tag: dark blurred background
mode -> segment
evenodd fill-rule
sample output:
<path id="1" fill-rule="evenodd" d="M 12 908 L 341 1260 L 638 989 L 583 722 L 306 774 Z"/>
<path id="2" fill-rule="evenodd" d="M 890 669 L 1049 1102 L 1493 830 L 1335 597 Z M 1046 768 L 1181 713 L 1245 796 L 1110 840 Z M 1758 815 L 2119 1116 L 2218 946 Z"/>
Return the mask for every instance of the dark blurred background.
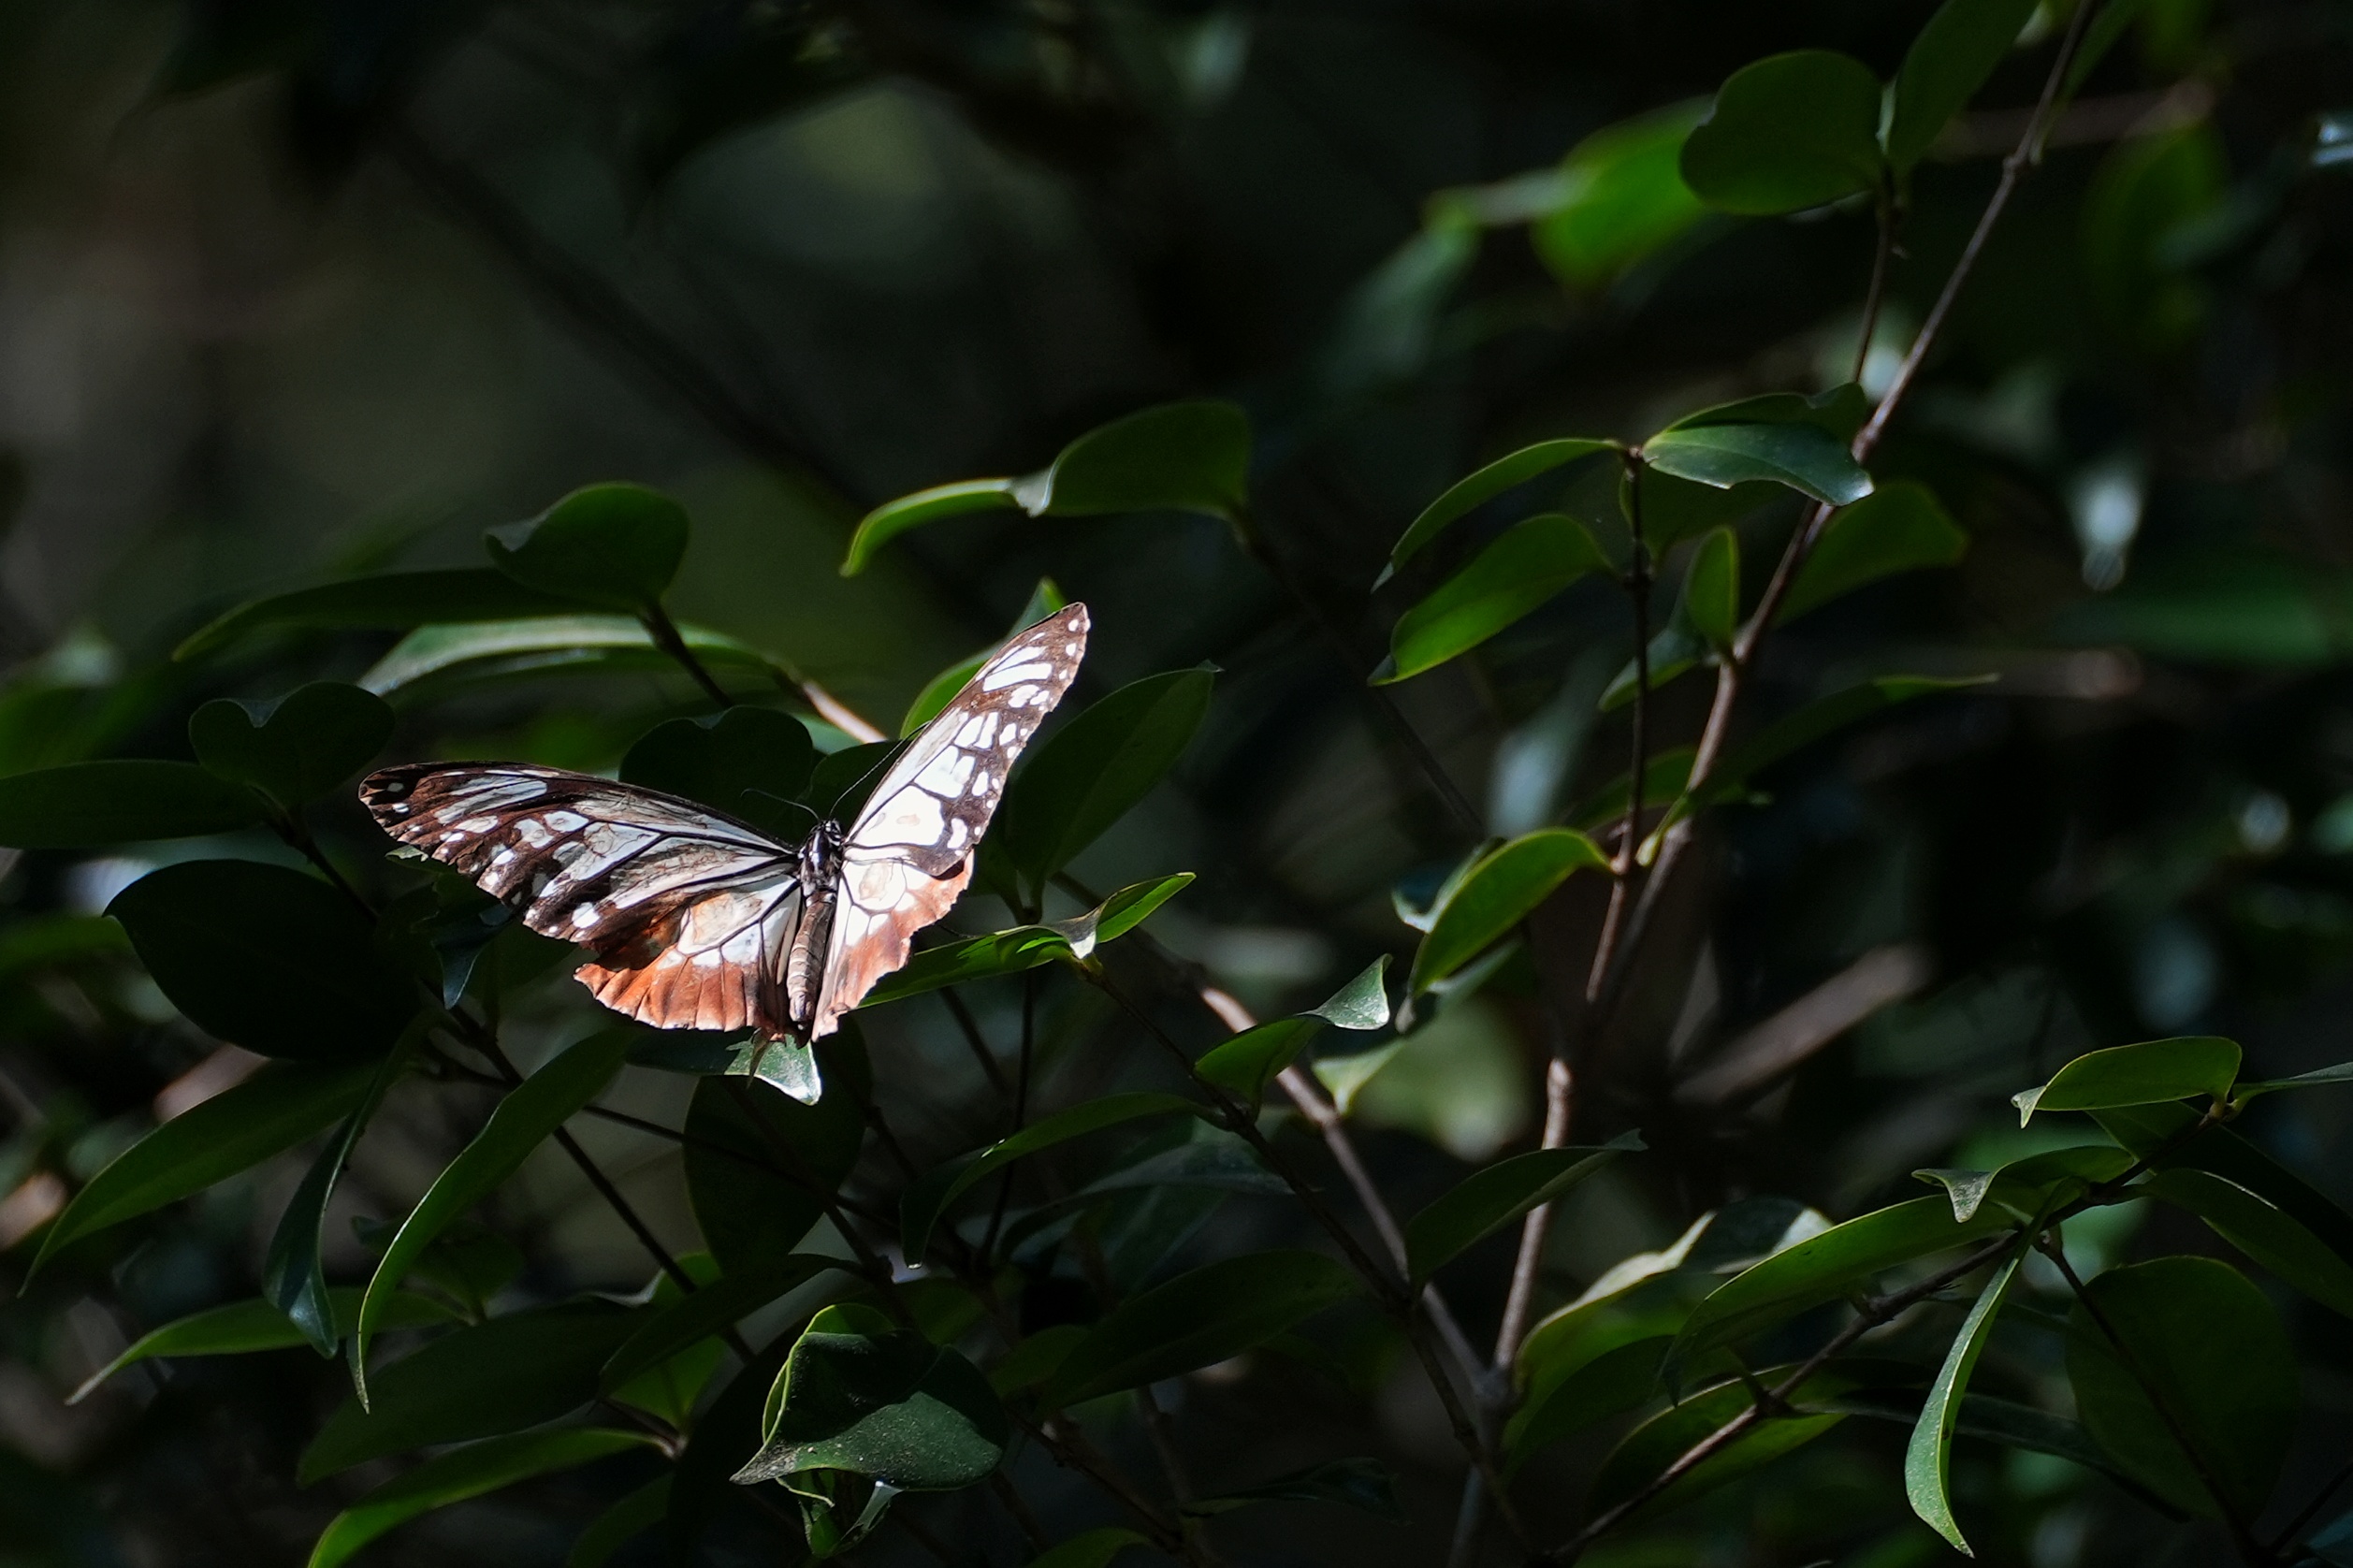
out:
<path id="1" fill-rule="evenodd" d="M 1622 264 L 1587 267 L 1548 224 L 1562 155 L 1597 128 L 1697 99 L 1761 54 L 1829 46 L 1892 74 L 1928 0 L 1178 4 L 1176 0 L 0 0 L 0 768 L 93 754 L 180 755 L 190 704 L 362 670 L 389 638 L 312 638 L 198 668 L 165 662 L 180 637 L 251 595 L 394 565 L 479 564 L 478 532 L 608 477 L 669 488 L 695 518 L 678 613 L 789 657 L 885 728 L 938 669 L 1002 633 L 1044 574 L 1097 611 L 1088 690 L 1210 659 L 1221 696 L 1179 779 L 1079 865 L 1098 886 L 1181 868 L 1202 877 L 1155 929 L 1254 1006 L 1310 1004 L 1379 951 L 1411 951 L 1391 894 L 1424 897 L 1467 846 L 1368 704 L 1363 685 L 1409 592 L 1367 588 L 1414 513 L 1478 461 L 1545 435 L 1639 435 L 1704 402 L 1845 379 L 1871 254 L 1867 209 L 1752 221 L 1692 213 Z M 1803 754 L 1708 826 L 1580 1109 L 1582 1132 L 1641 1126 L 1657 1153 L 1579 1192 L 1547 1263 L 1545 1309 L 1726 1200 L 1783 1194 L 1837 1218 L 1907 1192 L 1914 1167 L 1985 1165 L 2024 1147 L 2006 1098 L 2083 1048 L 2180 1032 L 2235 1035 L 2266 1074 L 2353 1055 L 2353 196 L 2323 115 L 2353 106 L 2353 13 L 2335 0 L 2149 0 L 2061 122 L 1874 470 L 1929 482 L 1973 541 L 1958 569 L 1891 580 L 1807 619 L 1776 644 L 1748 722 L 1875 672 L 2000 675 Z M 296 1563 L 342 1495 L 289 1480 L 338 1372 L 304 1352 L 171 1365 L 68 1408 L 63 1397 L 140 1330 L 244 1295 L 294 1165 L 269 1168 L 0 1308 L 0 1566 Z M 18 1282 L 38 1226 L 211 1053 L 85 918 L 147 863 L 46 856 L 0 885 L 0 1279 Z M 835 571 L 858 515 L 918 486 L 1031 469 L 1103 418 L 1194 393 L 1237 399 L 1255 422 L 1256 520 L 1345 653 L 1209 520 L 956 520 L 904 537 L 857 579 Z M 1399 1473 L 1414 1522 L 1281 1509 L 1234 1524 L 1238 1561 L 1440 1561 L 1457 1474 L 1435 1401 L 1372 1329 L 1354 1390 L 1292 1365 L 1189 1389 L 1184 1430 L 1203 1469 L 1257 1477 L 1337 1451 L 1377 1453 Z M 1623 726 L 1592 704 L 1630 651 L 1623 603 L 1592 584 L 1397 698 L 1497 833 L 1549 821 L 1623 767 Z M 1895 1566 L 1951 1558 L 1901 1503 L 1901 1427 L 1846 1431 L 1587 1562 Z M 1357 1107 L 1402 1209 L 1532 1129 L 1543 1033 L 1527 956 L 1420 1031 Z M 2071 1466 L 1963 1451 L 1960 1488 L 1986 1561 L 2040 1567 L 2200 1561 L 2207 1547 Z M 515 754 L 597 769 L 692 693 L 653 676 L 479 683 L 403 710 L 408 755 Z M 2031 36 L 1922 167 L 1866 385 L 1882 385 L 1981 207 L 2046 68 Z M 438 1517 L 372 1548 L 382 1563 L 553 1563 L 606 1492 L 593 1471 Z M 536 1166 L 502 1214 L 531 1239 L 528 1288 L 639 1285 L 628 1240 L 557 1168 Z M 2353 1434 L 2346 1325 L 2287 1297 L 2313 1413 L 2286 1493 L 2306 1492 Z M 363 1213 L 395 1217 L 480 1112 L 422 1101 L 356 1183 Z M 2267 1099 L 2252 1134 L 2345 1198 L 2353 1100 Z M 1075 995 L 1053 1001 L 1064 1083 L 1111 1080 L 1107 1022 Z M 886 1087 L 950 1050 L 909 1004 L 869 1027 Z M 2021 1397 L 2065 1400 L 2051 1348 L 1997 1337 L 1984 1372 Z M 658 1152 L 609 1143 L 669 1235 L 692 1240 Z M 1537 1464 L 1531 1512 L 1564 1524 L 1598 1449 Z M 1461 1268 L 1456 1305 L 1491 1332 L 1509 1248 L 1494 1242 Z M 2086 1245 L 2210 1246 L 2128 1208 Z M 1573 906 L 1544 929 L 1537 963 L 1581 965 L 1592 911 Z M 1235 1202 L 1215 1248 L 1287 1235 L 1276 1206 Z M 911 1124 L 938 1153 L 967 1136 L 951 1084 Z M 1689 741 L 1707 695 L 1694 677 L 1660 702 L 1666 738 Z M 1754 1060 L 1768 1023 L 1798 1047 L 1761 1076 L 1701 1071 Z M 1743 525 L 1765 561 L 1795 515 L 1769 507 Z"/>

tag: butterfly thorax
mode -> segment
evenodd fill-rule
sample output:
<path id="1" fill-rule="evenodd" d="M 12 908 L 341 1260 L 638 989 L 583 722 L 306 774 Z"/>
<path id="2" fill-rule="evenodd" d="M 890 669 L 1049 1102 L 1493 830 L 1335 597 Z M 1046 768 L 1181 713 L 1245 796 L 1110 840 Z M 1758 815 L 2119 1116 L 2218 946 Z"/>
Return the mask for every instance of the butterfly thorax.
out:
<path id="1" fill-rule="evenodd" d="M 845 833 L 840 822 L 829 820 L 821 821 L 801 847 L 799 875 L 805 903 L 803 917 L 785 957 L 783 980 L 787 1011 L 795 1038 L 807 1039 L 823 976 L 823 967 L 835 914 Z"/>

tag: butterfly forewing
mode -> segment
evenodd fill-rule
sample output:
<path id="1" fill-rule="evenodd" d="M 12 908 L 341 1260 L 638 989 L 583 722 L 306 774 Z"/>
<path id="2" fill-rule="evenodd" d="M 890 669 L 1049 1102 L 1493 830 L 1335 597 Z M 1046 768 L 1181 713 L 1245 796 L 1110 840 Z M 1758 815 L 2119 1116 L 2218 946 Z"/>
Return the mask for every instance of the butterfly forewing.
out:
<path id="1" fill-rule="evenodd" d="M 812 1037 L 824 1035 L 881 977 L 906 963 L 915 932 L 944 916 L 970 879 L 973 853 L 1000 800 L 1011 767 L 1035 731 L 1069 688 L 1083 657 L 1090 622 L 1084 604 L 1071 604 L 1010 639 L 920 733 L 878 785 L 844 840 L 838 891 Z"/>
<path id="2" fill-rule="evenodd" d="M 782 1037 L 789 1024 L 777 977 L 805 907 L 798 853 L 733 820 L 675 797 L 583 775 L 524 764 L 429 764 L 386 769 L 365 780 L 361 795 L 385 832 L 473 878 L 486 893 L 512 902 L 532 931 L 586 946 L 596 956 L 577 973 L 604 1004 L 658 1026 L 728 1029 L 752 1025 Z"/>

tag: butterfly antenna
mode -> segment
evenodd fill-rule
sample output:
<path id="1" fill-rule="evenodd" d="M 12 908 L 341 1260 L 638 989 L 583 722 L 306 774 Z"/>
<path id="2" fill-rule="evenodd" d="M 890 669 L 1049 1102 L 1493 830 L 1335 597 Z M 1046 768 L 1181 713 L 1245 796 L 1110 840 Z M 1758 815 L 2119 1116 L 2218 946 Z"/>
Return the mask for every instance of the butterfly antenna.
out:
<path id="1" fill-rule="evenodd" d="M 895 746 L 864 772 L 836 794 L 831 806 L 836 809 L 842 800 L 848 798 L 896 761 L 905 748 L 905 741 Z"/>
<path id="2" fill-rule="evenodd" d="M 812 828 L 820 819 L 819 813 L 811 806 L 803 802 L 770 791 L 748 787 L 742 792 L 747 795 L 759 797 L 787 807 L 802 811 L 809 817 Z"/>

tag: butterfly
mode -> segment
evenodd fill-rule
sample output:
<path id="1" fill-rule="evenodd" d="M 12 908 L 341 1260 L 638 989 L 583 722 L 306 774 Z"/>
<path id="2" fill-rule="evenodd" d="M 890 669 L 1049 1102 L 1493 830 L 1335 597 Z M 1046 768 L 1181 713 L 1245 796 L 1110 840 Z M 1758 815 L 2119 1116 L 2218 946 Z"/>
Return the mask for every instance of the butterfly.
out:
<path id="1" fill-rule="evenodd" d="M 511 904 L 530 929 L 590 950 L 575 975 L 603 1005 L 656 1027 L 726 1031 L 750 1027 L 758 1039 L 804 1046 L 829 1034 L 883 976 L 906 964 L 914 934 L 945 915 L 970 879 L 976 849 L 1001 798 L 1014 761 L 1076 677 L 1091 627 L 1086 606 L 1074 603 L 1009 639 L 895 757 L 850 825 L 821 820 L 801 844 L 783 843 L 736 819 L 684 798 L 600 777 L 525 763 L 423 763 L 385 769 L 363 779 L 359 796 L 390 836 L 472 878 L 484 892 Z"/>

